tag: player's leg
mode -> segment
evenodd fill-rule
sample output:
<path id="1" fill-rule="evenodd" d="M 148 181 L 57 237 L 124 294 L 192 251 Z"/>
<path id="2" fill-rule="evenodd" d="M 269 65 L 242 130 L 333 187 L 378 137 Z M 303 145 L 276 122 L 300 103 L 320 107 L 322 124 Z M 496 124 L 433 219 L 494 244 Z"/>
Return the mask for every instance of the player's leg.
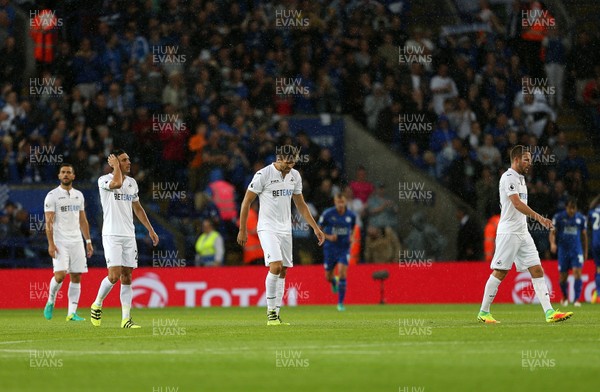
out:
<path id="1" fill-rule="evenodd" d="M 267 309 L 267 325 L 279 325 L 278 316 L 276 310 L 277 288 L 277 282 L 282 271 L 283 267 L 283 257 L 281 253 L 281 249 L 280 238 L 274 233 L 263 231 L 258 232 L 259 239 L 265 258 L 265 264 L 269 269 L 265 281 Z"/>
<path id="2" fill-rule="evenodd" d="M 335 269 L 336 263 L 333 256 L 330 252 L 324 252 L 324 262 L 325 276 L 326 280 L 330 283 L 332 292 L 335 294 L 338 290 L 337 284 L 337 280 L 335 274 Z"/>
<path id="3" fill-rule="evenodd" d="M 132 283 L 132 275 L 134 268 L 137 268 L 137 261 L 138 257 L 137 252 L 137 245 L 134 237 L 128 237 L 123 239 L 123 265 L 121 270 L 121 274 L 119 278 L 121 283 L 120 298 L 122 309 L 122 319 L 121 328 L 142 328 L 133 322 L 131 316 L 131 312 L 133 293 L 131 285 Z"/>
<path id="4" fill-rule="evenodd" d="M 561 306 L 567 306 L 569 302 L 568 297 L 568 270 L 564 271 L 561 270 L 560 265 L 559 267 L 559 284 L 561 291 L 562 295 Z"/>
<path id="5" fill-rule="evenodd" d="M 102 281 L 98 290 L 97 296 L 91 307 L 91 323 L 95 326 L 101 326 L 102 307 L 103 301 L 108 295 L 117 281 L 118 281 L 121 274 L 122 256 L 122 243 L 114 236 L 103 236 L 102 239 L 103 247 L 108 270 L 108 274 Z"/>
<path id="6" fill-rule="evenodd" d="M 537 297 L 544 311 L 546 318 L 546 322 L 557 322 L 569 319 L 573 314 L 573 312 L 562 312 L 554 309 L 551 304 L 549 290 L 544 277 L 544 273 L 540 263 L 531 266 L 527 268 L 531 275 L 532 279 L 532 283 Z M 525 263 L 517 263 L 519 271 L 522 271 L 521 266 Z"/>
<path id="7" fill-rule="evenodd" d="M 81 291 L 81 274 L 87 272 L 87 265 L 85 249 L 83 242 L 69 244 L 70 261 L 69 270 L 70 278 L 70 282 L 68 290 L 68 311 L 66 319 L 68 321 L 84 321 L 85 319 L 76 314 Z"/>
<path id="8" fill-rule="evenodd" d="M 293 260 L 292 235 L 281 235 L 280 238 L 280 245 L 282 260 L 282 266 L 281 271 L 277 280 L 276 291 L 276 310 L 277 318 L 281 325 L 289 325 L 289 323 L 285 323 L 279 318 L 280 311 L 285 293 L 285 280 L 288 268 L 293 267 Z"/>
<path id="9" fill-rule="evenodd" d="M 65 268 L 62 270 L 54 271 L 54 276 L 51 278 L 48 291 L 48 299 L 43 312 L 45 318 L 48 320 L 52 319 L 54 306 L 57 294 L 62 286 L 62 282 L 63 282 L 66 275 L 66 267 L 60 266 L 60 262 L 58 260 L 54 265 L 59 268 Z"/>
<path id="10" fill-rule="evenodd" d="M 81 273 L 70 273 L 70 281 L 68 291 L 68 311 L 66 321 L 84 321 L 85 319 L 76 314 L 81 291 Z"/>
<path id="11" fill-rule="evenodd" d="M 277 280 L 276 289 L 276 314 L 279 316 L 281 306 L 282 306 L 283 299 L 285 291 L 285 280 L 287 271 L 287 267 L 283 266 Z"/>
<path id="12" fill-rule="evenodd" d="M 347 276 L 348 260 L 349 254 L 346 256 L 345 263 L 343 259 L 339 260 L 337 264 L 338 274 L 339 279 L 338 284 L 338 310 L 341 311 L 345 310 L 344 303 L 346 293 L 347 283 Z"/>
<path id="13" fill-rule="evenodd" d="M 574 306 L 579 307 L 581 306 L 580 299 L 582 288 L 582 268 L 580 267 L 573 267 L 574 287 L 574 297 L 573 302 Z M 583 258 L 583 256 L 580 257 Z"/>
<path id="14" fill-rule="evenodd" d="M 480 311 L 477 317 L 479 321 L 486 323 L 497 323 L 490 312 L 490 308 L 498 290 L 500 284 L 512 267 L 517 248 L 514 240 L 516 235 L 498 234 L 495 241 L 495 250 L 493 258 L 491 262 L 490 267 L 493 271 L 486 282 Z"/>
<path id="15" fill-rule="evenodd" d="M 558 266 L 559 274 L 559 285 L 562 294 L 562 298 L 560 302 L 562 306 L 567 306 L 569 302 L 568 289 L 568 275 L 571 268 L 571 256 L 565 252 L 560 246 L 557 253 Z"/>

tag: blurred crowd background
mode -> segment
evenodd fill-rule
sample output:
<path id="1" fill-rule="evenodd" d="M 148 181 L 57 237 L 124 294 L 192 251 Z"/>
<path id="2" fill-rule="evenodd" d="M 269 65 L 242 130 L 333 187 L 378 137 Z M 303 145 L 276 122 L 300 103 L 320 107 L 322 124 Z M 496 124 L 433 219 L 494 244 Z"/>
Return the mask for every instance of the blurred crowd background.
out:
<path id="1" fill-rule="evenodd" d="M 126 150 L 132 159 L 132 175 L 139 181 L 141 198 L 186 236 L 187 252 L 193 254 L 205 220 L 229 243 L 235 238 L 238 207 L 253 173 L 274 160 L 277 144 L 296 144 L 308 158 L 297 165 L 303 176 L 305 197 L 316 217 L 332 204 L 333 193 L 346 193 L 348 204 L 360 217 L 362 247 L 355 262 L 396 261 L 399 250 L 430 246 L 433 259 L 441 257 L 444 241 L 441 228 L 427 228 L 422 216 L 413 217 L 414 234 L 400 239 L 397 224 L 398 202 L 385 196 L 386 184 L 372 183 L 365 168 L 348 174 L 327 148 L 320 147 L 302 130 L 289 130 L 288 115 L 349 114 L 362 123 L 371 134 L 469 204 L 481 245 L 458 254 L 457 258 L 483 260 L 484 224 L 499 212 L 498 178 L 508 166 L 507 153 L 516 143 L 531 146 L 535 165 L 527 176 L 531 207 L 549 217 L 563 208 L 568 196 L 576 196 L 585 211 L 591 196 L 586 184 L 589 174 L 585 161 L 556 120 L 564 110 L 580 109 L 592 142 L 600 132 L 600 67 L 597 32 L 580 27 L 571 40 L 562 26 L 541 29 L 522 27 L 523 11 L 546 10 L 544 3 L 517 0 L 502 13 L 481 0 L 478 11 L 463 16 L 465 23 L 477 23 L 481 29 L 462 33 L 442 33 L 410 23 L 412 1 L 175 1 L 16 1 L 0 0 L 0 184 L 56 184 L 56 167 L 42 158 L 57 155 L 76 166 L 76 187 L 94 183 L 107 170 L 106 157 L 116 147 Z M 0 239 L 31 237 L 27 212 L 20 212 L 19 201 L 1 197 L 4 192 L 0 186 Z M 308 262 L 321 260 L 305 224 L 294 211 L 294 236 L 306 244 Z M 154 200 L 147 197 L 167 180 L 187 195 L 175 200 Z M 34 42 L 35 74 L 31 79 L 22 77 L 28 54 L 20 34 L 28 34 Z M 308 93 L 277 94 L 282 79 L 293 80 Z M 16 22 L 19 11 L 32 16 L 29 31 L 20 31 Z M 536 240 L 543 257 L 550 257 L 548 243 L 540 234 Z M 457 226 L 469 215 L 468 208 L 457 212 Z M 538 17 L 553 21 L 551 13 L 539 13 Z M 290 19 L 299 23 L 293 28 L 288 26 Z"/>

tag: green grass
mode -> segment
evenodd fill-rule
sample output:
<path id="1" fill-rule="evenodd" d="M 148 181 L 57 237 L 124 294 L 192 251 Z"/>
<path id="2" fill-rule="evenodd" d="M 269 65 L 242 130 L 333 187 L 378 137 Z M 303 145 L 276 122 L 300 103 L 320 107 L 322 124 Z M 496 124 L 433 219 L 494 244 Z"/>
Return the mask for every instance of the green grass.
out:
<path id="1" fill-rule="evenodd" d="M 115 391 L 311 391 L 507 391 L 592 390 L 597 377 L 600 354 L 600 338 L 598 334 L 600 307 L 584 304 L 570 321 L 548 325 L 539 306 L 494 305 L 492 314 L 503 323 L 498 325 L 482 325 L 475 321 L 478 305 L 384 306 L 349 306 L 346 312 L 340 313 L 333 307 L 309 306 L 283 309 L 282 318 L 292 326 L 267 327 L 263 308 L 198 308 L 134 309 L 134 320 L 144 328 L 136 330 L 120 330 L 120 309 L 105 309 L 102 327 L 94 328 L 89 321 L 69 324 L 64 321 L 65 309 L 56 309 L 54 320 L 44 321 L 41 310 L 0 310 L 0 391 L 52 391 L 56 390 Z M 528 362 L 535 367 L 524 367 L 524 353 L 533 355 Z M 88 308 L 78 312 L 89 320 Z M 32 350 L 41 356 L 32 359 Z M 161 325 L 153 329 L 153 322 Z"/>

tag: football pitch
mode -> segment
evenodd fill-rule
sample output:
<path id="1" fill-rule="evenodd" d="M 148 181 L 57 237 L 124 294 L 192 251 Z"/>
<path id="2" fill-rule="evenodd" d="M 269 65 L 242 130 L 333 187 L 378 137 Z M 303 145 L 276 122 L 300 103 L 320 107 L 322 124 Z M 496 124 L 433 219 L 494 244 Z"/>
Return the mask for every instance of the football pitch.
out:
<path id="1" fill-rule="evenodd" d="M 569 321 L 555 324 L 546 323 L 539 305 L 493 305 L 493 315 L 503 323 L 496 325 L 482 325 L 475 320 L 479 305 L 418 305 L 349 306 L 345 312 L 338 312 L 333 306 L 308 306 L 284 308 L 280 316 L 293 325 L 267 327 L 264 308 L 189 308 L 133 309 L 133 319 L 144 328 L 135 330 L 120 329 L 120 308 L 105 308 L 101 327 L 95 329 L 89 321 L 89 309 L 84 307 L 78 312 L 88 320 L 80 323 L 65 322 L 66 309 L 55 309 L 54 318 L 48 321 L 43 318 L 41 310 L 0 310 L 0 390 L 5 391 L 194 391 L 386 391 L 394 392 L 437 391 L 548 391 L 559 390 L 588 391 L 593 389 L 598 376 L 600 352 L 600 306 L 584 304 Z"/>

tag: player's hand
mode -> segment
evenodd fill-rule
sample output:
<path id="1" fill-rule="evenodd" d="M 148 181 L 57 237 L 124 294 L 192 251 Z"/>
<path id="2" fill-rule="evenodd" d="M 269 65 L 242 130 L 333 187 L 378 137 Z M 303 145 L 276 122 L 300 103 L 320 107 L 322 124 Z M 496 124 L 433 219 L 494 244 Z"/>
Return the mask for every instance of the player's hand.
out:
<path id="1" fill-rule="evenodd" d="M 314 232 L 318 239 L 318 245 L 320 246 L 324 243 L 325 239 L 325 235 L 321 229 L 317 228 Z"/>
<path id="2" fill-rule="evenodd" d="M 541 216 L 538 217 L 538 222 L 547 229 L 551 229 L 550 230 L 554 229 L 554 227 L 552 222 L 553 221 L 549 219 Z"/>
<path id="3" fill-rule="evenodd" d="M 329 235 L 329 239 L 328 240 L 332 242 L 336 242 L 338 238 L 337 236 L 338 235 L 334 233 L 334 234 Z"/>
<path id="4" fill-rule="evenodd" d="M 91 243 L 87 243 L 86 246 L 87 253 L 87 257 L 89 258 L 93 255 L 93 251 L 94 251 L 93 247 Z"/>
<path id="5" fill-rule="evenodd" d="M 55 259 L 57 254 L 59 253 L 58 248 L 53 244 L 48 246 L 48 252 L 51 257 L 51 258 Z"/>
<path id="6" fill-rule="evenodd" d="M 557 245 L 555 244 L 551 244 L 550 248 L 551 252 L 551 253 L 556 254 L 557 250 Z"/>
<path id="7" fill-rule="evenodd" d="M 115 168 L 118 164 L 118 159 L 114 154 L 110 154 L 107 159 L 108 163 L 111 168 Z"/>
<path id="8" fill-rule="evenodd" d="M 246 231 L 240 230 L 238 233 L 237 239 L 237 243 L 241 246 L 243 247 L 245 246 L 247 242 L 248 236 Z"/>
<path id="9" fill-rule="evenodd" d="M 152 241 L 154 247 L 155 246 L 159 243 L 159 238 L 156 232 L 152 231 L 148 233 Z"/>

